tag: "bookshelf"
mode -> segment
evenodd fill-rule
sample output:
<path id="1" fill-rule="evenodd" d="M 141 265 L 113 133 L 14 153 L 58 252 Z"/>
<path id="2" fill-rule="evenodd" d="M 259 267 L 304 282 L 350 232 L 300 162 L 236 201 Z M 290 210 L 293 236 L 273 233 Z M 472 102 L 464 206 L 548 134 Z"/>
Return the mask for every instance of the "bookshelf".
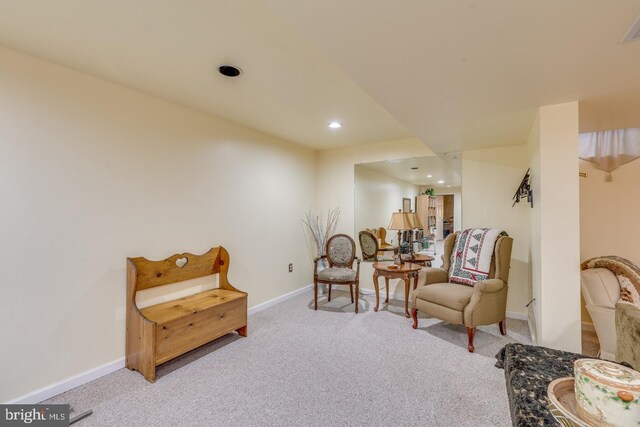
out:
<path id="1" fill-rule="evenodd" d="M 417 213 L 423 226 L 424 233 L 429 242 L 429 250 L 432 250 L 435 255 L 436 249 L 436 243 L 435 239 L 436 227 L 437 209 L 436 196 L 420 195 L 416 197 L 415 205 Z"/>

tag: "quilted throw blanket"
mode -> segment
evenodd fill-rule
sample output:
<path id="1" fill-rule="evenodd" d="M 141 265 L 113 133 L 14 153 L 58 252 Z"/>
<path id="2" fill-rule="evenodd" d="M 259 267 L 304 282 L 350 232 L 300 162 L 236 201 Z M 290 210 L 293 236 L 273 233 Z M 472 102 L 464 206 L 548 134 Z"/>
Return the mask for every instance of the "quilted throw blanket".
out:
<path id="1" fill-rule="evenodd" d="M 588 259 L 581 264 L 581 270 L 592 268 L 604 268 L 610 270 L 617 278 L 621 287 L 620 302 L 630 303 L 640 309 L 640 268 L 632 262 L 624 258 L 615 256 L 604 256 Z"/>
<path id="2" fill-rule="evenodd" d="M 463 231 L 457 236 L 454 248 L 451 255 L 451 264 L 449 275 L 450 282 L 458 283 L 472 286 L 478 282 L 487 279 L 489 274 L 491 264 L 491 260 L 497 238 L 503 233 L 500 229 L 478 228 L 474 229 L 467 229 Z"/>

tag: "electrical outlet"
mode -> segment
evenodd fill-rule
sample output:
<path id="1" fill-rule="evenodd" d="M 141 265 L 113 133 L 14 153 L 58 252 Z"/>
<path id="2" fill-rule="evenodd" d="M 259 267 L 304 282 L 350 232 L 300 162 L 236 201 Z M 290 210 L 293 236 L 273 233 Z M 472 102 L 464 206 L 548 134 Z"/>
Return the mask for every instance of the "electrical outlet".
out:
<path id="1" fill-rule="evenodd" d="M 289 272 L 293 272 L 293 265 L 291 262 L 288 267 Z"/>

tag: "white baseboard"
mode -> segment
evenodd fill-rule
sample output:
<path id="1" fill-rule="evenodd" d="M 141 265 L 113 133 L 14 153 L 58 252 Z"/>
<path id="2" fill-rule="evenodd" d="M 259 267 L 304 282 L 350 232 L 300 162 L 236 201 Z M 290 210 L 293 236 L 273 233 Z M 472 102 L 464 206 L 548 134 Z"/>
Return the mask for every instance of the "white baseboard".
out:
<path id="1" fill-rule="evenodd" d="M 11 404 L 34 404 L 38 403 L 82 385 L 125 367 L 125 357 L 116 360 L 61 381 L 32 392 L 10 401 L 5 402 Z M 308 291 L 314 284 L 310 284 L 301 288 L 275 298 L 252 307 L 248 311 L 249 315 L 259 312 L 275 305 L 283 301 Z"/>
<path id="2" fill-rule="evenodd" d="M 506 314 L 507 318 L 515 319 L 519 320 L 523 320 L 528 321 L 528 317 L 527 313 L 517 312 L 511 311 L 507 311 Z"/>
<path id="3" fill-rule="evenodd" d="M 405 296 L 404 291 L 402 292 L 392 292 L 388 295 L 390 299 L 395 299 L 404 301 Z M 372 289 L 366 289 L 360 288 L 360 294 L 363 295 L 369 296 L 370 295 L 375 295 L 375 291 Z M 380 293 L 380 297 L 381 299 L 386 297 L 386 291 L 384 287 L 385 286 L 381 286 Z"/>
<path id="4" fill-rule="evenodd" d="M 535 329 L 533 325 L 532 324 L 532 320 L 530 319 L 528 319 L 527 324 L 528 322 L 528 327 L 531 339 L 533 344 L 535 345 L 539 344 L 537 342 L 537 337 L 535 333 L 534 334 Z"/>
<path id="5" fill-rule="evenodd" d="M 594 332 L 595 332 L 595 328 L 593 324 L 594 323 L 585 322 L 581 322 L 581 329 L 585 331 Z"/>
<path id="6" fill-rule="evenodd" d="M 116 360 L 90 370 L 59 382 L 45 387 L 8 402 L 10 404 L 35 404 L 43 401 L 96 379 L 125 367 L 125 357 Z"/>
<path id="7" fill-rule="evenodd" d="M 307 291 L 314 286 L 310 284 L 298 289 L 283 295 L 277 297 L 249 308 L 248 313 L 250 315 L 257 313 L 273 306 L 281 302 L 294 297 Z"/>

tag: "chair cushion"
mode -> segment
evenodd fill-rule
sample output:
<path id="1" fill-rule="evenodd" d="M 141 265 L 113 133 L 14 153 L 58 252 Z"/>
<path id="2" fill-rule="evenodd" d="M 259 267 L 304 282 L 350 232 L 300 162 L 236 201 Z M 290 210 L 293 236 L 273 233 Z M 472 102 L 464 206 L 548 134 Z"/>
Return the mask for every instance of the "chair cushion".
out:
<path id="1" fill-rule="evenodd" d="M 353 270 L 348 268 L 327 268 L 318 272 L 318 278 L 322 280 L 330 280 L 339 282 L 350 281 L 354 281 L 357 273 Z"/>
<path id="2" fill-rule="evenodd" d="M 422 286 L 416 289 L 416 298 L 427 301 L 455 310 L 462 312 L 469 302 L 473 293 L 473 287 L 452 283 L 439 283 Z"/>

